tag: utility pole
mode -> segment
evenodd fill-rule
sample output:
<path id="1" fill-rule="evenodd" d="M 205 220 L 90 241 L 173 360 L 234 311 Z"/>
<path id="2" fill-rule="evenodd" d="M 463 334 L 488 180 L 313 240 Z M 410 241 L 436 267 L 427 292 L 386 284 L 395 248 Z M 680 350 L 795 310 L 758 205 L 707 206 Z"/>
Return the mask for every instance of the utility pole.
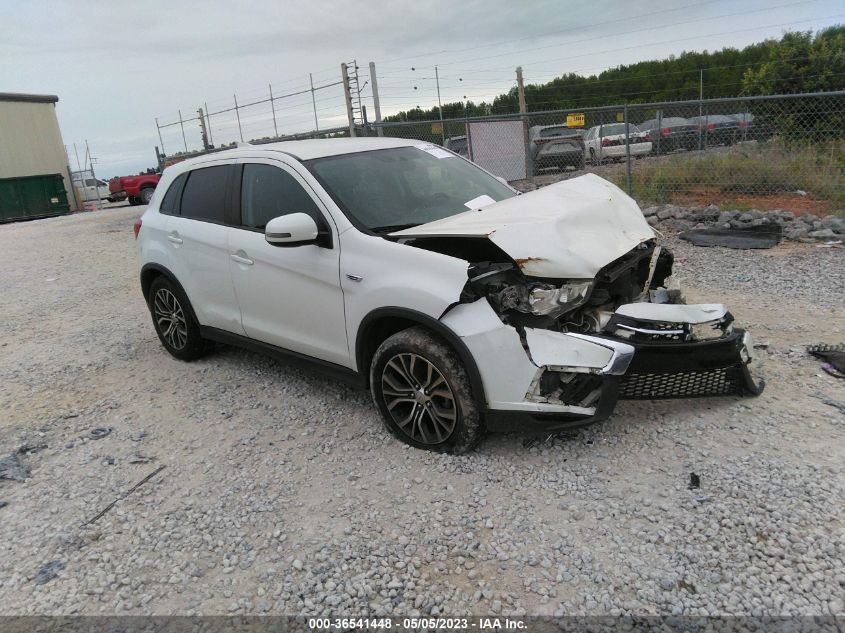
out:
<path id="1" fill-rule="evenodd" d="M 278 133 L 274 101 L 272 90 L 272 84 L 268 84 L 269 87 L 270 99 L 274 129 L 275 136 L 277 139 L 279 135 Z"/>
<path id="2" fill-rule="evenodd" d="M 438 100 L 439 118 L 440 116 L 441 135 L 443 144 L 445 147 L 445 130 L 443 120 L 443 113 L 442 108 L 440 91 L 439 78 L 438 68 L 435 64 L 435 75 L 437 91 Z"/>
<path id="3" fill-rule="evenodd" d="M 341 66 L 342 80 L 345 98 L 348 121 L 349 127 L 350 137 L 356 137 L 355 129 L 355 125 L 352 106 L 352 96 L 350 90 L 349 78 L 347 64 L 342 62 Z"/>
<path id="4" fill-rule="evenodd" d="M 516 68 L 516 75 L 518 91 L 520 117 L 523 123 L 523 138 L 525 157 L 526 178 L 531 178 L 533 175 L 533 162 L 531 158 L 529 143 L 529 130 L 523 77 L 521 65 Z"/>
<path id="5" fill-rule="evenodd" d="M 381 126 L 382 120 L 381 116 L 380 105 L 377 81 L 376 70 L 374 62 L 371 61 L 369 64 L 371 80 L 371 84 L 373 97 L 377 135 L 382 138 L 383 134 L 383 130 Z"/>
<path id="6" fill-rule="evenodd" d="M 237 120 L 239 130 L 239 134 L 241 142 L 243 142 L 243 137 L 240 118 L 239 113 L 237 100 L 236 95 L 233 95 Z"/>
<path id="7" fill-rule="evenodd" d="M 158 120 L 156 116 L 155 120 L 158 133 L 159 136 L 162 154 L 165 154 L 165 149 L 162 138 L 160 128 L 161 130 Z"/>
<path id="8" fill-rule="evenodd" d="M 185 134 L 184 129 L 183 121 L 181 113 L 181 110 L 178 110 L 179 116 L 179 121 L 182 133 L 185 152 L 186 153 L 188 152 Z"/>
<path id="9" fill-rule="evenodd" d="M 202 106 L 197 110 L 201 133 L 201 137 L 203 145 L 204 150 L 208 151 L 210 149 L 210 145 L 208 139 L 206 124 L 205 119 L 204 112 Z"/>
<path id="10" fill-rule="evenodd" d="M 309 73 L 310 86 L 311 86 L 312 105 L 314 114 L 315 126 L 315 131 L 319 131 L 319 127 L 317 111 L 316 105 L 315 92 L 313 81 L 313 77 L 312 73 Z"/>
<path id="11" fill-rule="evenodd" d="M 210 113 L 208 108 L 207 103 L 204 102 L 204 110 L 206 118 L 207 126 L 206 130 L 208 134 L 210 146 L 213 147 L 214 143 L 213 142 L 213 137 L 211 128 L 210 117 Z M 162 149 L 163 152 L 163 146 Z"/>

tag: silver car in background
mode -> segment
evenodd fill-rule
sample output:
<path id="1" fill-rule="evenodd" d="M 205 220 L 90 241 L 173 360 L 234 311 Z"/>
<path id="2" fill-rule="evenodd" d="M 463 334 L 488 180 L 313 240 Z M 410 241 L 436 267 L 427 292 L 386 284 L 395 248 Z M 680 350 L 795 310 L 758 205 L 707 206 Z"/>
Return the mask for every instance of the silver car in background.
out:
<path id="1" fill-rule="evenodd" d="M 599 164 L 605 161 L 622 160 L 627 156 L 626 141 L 626 123 L 611 123 L 592 127 L 587 131 L 585 138 L 586 158 L 593 164 Z M 628 135 L 630 146 L 630 155 L 634 157 L 642 156 L 650 153 L 652 149 L 652 144 L 649 136 L 646 132 L 642 132 L 634 125 L 628 124 Z"/>

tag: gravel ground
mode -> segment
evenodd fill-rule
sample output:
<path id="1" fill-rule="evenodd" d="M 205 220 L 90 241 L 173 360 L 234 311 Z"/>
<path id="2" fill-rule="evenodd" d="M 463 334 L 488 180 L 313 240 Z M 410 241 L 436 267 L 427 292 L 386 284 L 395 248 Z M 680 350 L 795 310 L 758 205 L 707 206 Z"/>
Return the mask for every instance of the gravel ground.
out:
<path id="1" fill-rule="evenodd" d="M 843 516 L 845 415 L 832 404 L 845 402 L 845 388 L 802 351 L 806 343 L 845 341 L 844 251 L 791 243 L 766 252 L 701 249 L 670 239 L 678 258 L 677 270 L 692 300 L 725 302 L 762 345 L 768 388 L 760 398 L 622 403 L 608 422 L 527 448 L 519 435 L 492 435 L 471 456 L 451 457 L 409 449 L 385 433 L 367 394 L 246 352 L 224 347 L 201 361 L 185 364 L 168 357 L 156 338 L 139 292 L 131 227 L 140 207 L 0 226 L 0 263 L 4 281 L 0 301 L 0 457 L 30 446 L 6 464 L 32 470 L 25 482 L 0 479 L 0 605 L 2 614 L 224 614 L 228 613 L 351 614 L 842 614 L 845 591 L 845 526 Z M 165 467 L 90 525 L 82 526 L 160 466 Z M 700 478 L 700 489 L 687 489 L 692 471 Z"/>

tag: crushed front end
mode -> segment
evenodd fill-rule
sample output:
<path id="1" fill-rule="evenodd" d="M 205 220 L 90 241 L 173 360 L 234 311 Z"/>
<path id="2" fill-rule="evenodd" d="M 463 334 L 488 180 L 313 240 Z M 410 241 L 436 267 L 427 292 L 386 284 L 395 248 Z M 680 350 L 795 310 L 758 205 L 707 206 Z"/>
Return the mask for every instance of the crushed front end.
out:
<path id="1" fill-rule="evenodd" d="M 441 319 L 460 335 L 475 357 L 487 392 L 489 429 L 494 430 L 528 429 L 554 431 L 591 423 L 609 417 L 619 399 L 652 399 L 758 395 L 764 386 L 753 378 L 750 369 L 755 354 L 750 334 L 734 326 L 731 314 L 720 304 L 686 305 L 672 276 L 673 255 L 650 239 L 601 269 L 593 279 L 547 279 L 525 274 L 534 261 L 526 260 L 472 262 L 461 301 Z"/>

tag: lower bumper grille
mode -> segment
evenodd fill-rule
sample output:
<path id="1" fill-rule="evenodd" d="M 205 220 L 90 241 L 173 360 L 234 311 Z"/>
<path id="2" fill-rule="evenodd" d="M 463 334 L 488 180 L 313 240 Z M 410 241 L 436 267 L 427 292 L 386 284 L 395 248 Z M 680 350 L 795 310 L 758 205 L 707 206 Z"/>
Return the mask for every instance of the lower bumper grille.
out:
<path id="1" fill-rule="evenodd" d="M 723 396 L 746 395 L 750 391 L 744 366 L 699 370 L 674 373 L 636 373 L 623 375 L 618 392 L 619 399 L 633 400 L 685 398 L 707 396 Z"/>

